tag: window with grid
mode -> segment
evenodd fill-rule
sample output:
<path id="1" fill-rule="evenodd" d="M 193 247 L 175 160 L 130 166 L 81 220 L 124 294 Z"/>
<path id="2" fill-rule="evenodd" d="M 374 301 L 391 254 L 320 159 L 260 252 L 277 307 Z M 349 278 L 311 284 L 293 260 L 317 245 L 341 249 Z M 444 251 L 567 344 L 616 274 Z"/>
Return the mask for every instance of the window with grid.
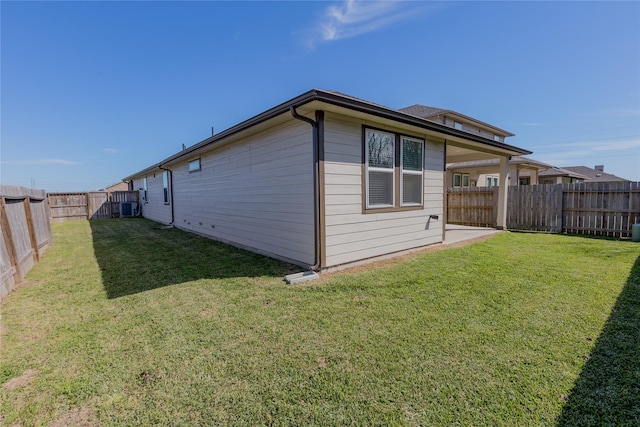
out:
<path id="1" fill-rule="evenodd" d="M 365 209 L 386 209 L 420 207 L 423 203 L 424 140 L 384 131 L 366 128 L 364 132 L 365 176 L 365 190 L 366 194 Z"/>

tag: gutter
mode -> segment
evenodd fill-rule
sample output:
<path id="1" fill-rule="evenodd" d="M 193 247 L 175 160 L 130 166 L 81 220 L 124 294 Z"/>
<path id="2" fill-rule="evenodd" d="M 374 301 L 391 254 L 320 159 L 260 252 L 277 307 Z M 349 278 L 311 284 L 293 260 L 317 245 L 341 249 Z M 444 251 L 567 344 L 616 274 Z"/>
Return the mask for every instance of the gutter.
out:
<path id="1" fill-rule="evenodd" d="M 323 123 L 324 125 L 324 111 L 316 110 L 315 115 L 316 119 L 314 120 L 299 114 L 296 110 L 297 106 L 292 104 L 289 109 L 290 113 L 295 119 L 303 121 L 312 126 L 313 142 L 313 157 L 314 171 L 313 175 L 314 207 L 314 264 L 308 268 L 312 271 L 317 271 L 321 268 L 322 262 L 322 247 L 321 238 L 322 234 L 321 225 L 322 217 L 320 196 L 321 192 L 320 183 L 320 174 L 321 170 L 320 163 L 320 145 L 321 140 L 324 136 Z"/>
<path id="2" fill-rule="evenodd" d="M 322 102 L 332 105 L 337 106 L 410 125 L 480 143 L 491 147 L 509 150 L 520 155 L 532 154 L 532 152 L 521 148 L 498 142 L 437 123 L 356 98 L 335 92 L 313 89 L 236 125 L 173 155 L 164 160 L 123 179 L 125 182 L 164 165 L 170 163 L 206 146 L 217 142 L 251 127 L 271 119 L 287 112 L 293 107 L 294 109 L 314 101 Z"/>
<path id="3" fill-rule="evenodd" d="M 164 171 L 167 171 L 169 176 L 169 198 L 171 210 L 171 222 L 167 225 L 174 225 L 175 218 L 174 213 L 174 208 L 173 187 L 173 172 L 169 169 L 165 168 L 161 165 L 159 165 L 158 168 Z"/>

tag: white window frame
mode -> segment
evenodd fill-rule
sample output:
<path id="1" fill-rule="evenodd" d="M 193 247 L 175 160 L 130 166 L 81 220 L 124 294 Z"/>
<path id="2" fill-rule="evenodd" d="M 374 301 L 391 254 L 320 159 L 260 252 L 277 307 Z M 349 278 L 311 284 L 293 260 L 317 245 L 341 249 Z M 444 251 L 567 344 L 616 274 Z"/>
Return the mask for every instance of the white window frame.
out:
<path id="1" fill-rule="evenodd" d="M 198 158 L 190 161 L 189 161 L 188 165 L 188 169 L 189 173 L 201 171 L 201 160 L 202 159 Z"/>
<path id="2" fill-rule="evenodd" d="M 498 178 L 497 176 L 489 175 L 486 177 L 487 187 L 496 187 L 499 185 Z"/>
<path id="3" fill-rule="evenodd" d="M 400 138 L 400 207 L 413 206 L 422 206 L 424 202 L 424 159 L 425 147 L 424 140 L 402 135 Z M 404 148 L 404 140 L 419 143 L 421 147 L 421 163 L 420 171 L 409 170 L 405 170 L 403 162 L 404 158 L 403 154 Z M 403 176 L 404 174 L 411 175 L 419 175 L 421 179 L 420 182 L 420 202 L 412 202 L 404 203 L 404 181 Z"/>
<path id="4" fill-rule="evenodd" d="M 460 173 L 454 173 L 453 176 L 453 187 L 456 188 L 461 188 L 462 186 L 462 174 Z M 456 178 L 458 178 L 458 183 L 456 186 Z"/>
<path id="5" fill-rule="evenodd" d="M 396 143 L 396 135 L 392 133 L 382 131 L 370 128 L 364 128 L 365 139 L 364 137 L 365 165 L 366 170 L 365 173 L 366 201 L 366 209 L 374 209 L 391 208 L 395 207 L 395 197 L 396 199 L 395 188 L 396 184 L 395 181 L 396 177 L 395 175 L 396 153 L 395 147 Z M 369 144 L 367 136 L 368 132 L 372 132 L 391 137 L 394 142 L 393 145 L 393 160 L 392 167 L 390 168 L 373 167 L 369 166 L 369 149 L 368 144 Z M 392 204 L 378 204 L 372 205 L 370 204 L 369 177 L 371 171 L 375 172 L 392 173 L 392 197 L 391 195 Z"/>
<path id="6" fill-rule="evenodd" d="M 143 180 L 143 200 L 145 204 L 148 203 L 148 186 L 147 177 L 144 177 Z"/>
<path id="7" fill-rule="evenodd" d="M 164 170 L 162 175 L 163 185 L 163 196 L 165 206 L 170 204 L 170 186 L 169 175 L 169 171 Z"/>
<path id="8" fill-rule="evenodd" d="M 467 188 L 471 186 L 470 174 L 466 173 L 454 173 L 453 176 L 453 187 L 456 188 Z M 456 176 L 459 177 L 459 183 L 457 186 L 456 183 Z M 466 186 L 465 183 L 465 177 L 466 179 Z"/>

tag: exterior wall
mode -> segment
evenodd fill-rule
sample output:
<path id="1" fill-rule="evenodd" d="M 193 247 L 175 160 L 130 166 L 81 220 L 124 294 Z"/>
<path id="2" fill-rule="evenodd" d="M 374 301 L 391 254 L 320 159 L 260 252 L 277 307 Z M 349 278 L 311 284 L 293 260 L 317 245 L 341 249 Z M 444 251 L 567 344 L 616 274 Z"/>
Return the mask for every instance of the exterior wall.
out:
<path id="1" fill-rule="evenodd" d="M 550 177 L 539 177 L 539 183 L 542 184 L 567 184 L 571 183 L 580 182 L 580 181 L 574 178 L 563 176 L 554 176 Z"/>
<path id="2" fill-rule="evenodd" d="M 303 265 L 312 265 L 314 261 L 314 224 L 312 128 L 307 124 L 293 119 L 284 124 L 221 147 L 200 156 L 201 170 L 189 172 L 188 163 L 198 157 L 185 158 L 184 162 L 170 167 L 173 171 L 173 183 L 175 226 L 190 231 L 274 257 Z"/>
<path id="3" fill-rule="evenodd" d="M 391 128 L 372 122 L 365 122 L 334 114 L 326 113 L 325 120 L 325 211 L 326 266 L 331 267 L 441 242 L 443 231 L 444 144 L 440 142 L 432 142 L 422 135 Z M 363 168 L 362 124 L 425 139 L 424 178 L 424 208 L 417 210 L 380 213 L 363 213 Z M 439 215 L 439 220 L 429 220 L 429 215 Z"/>
<path id="4" fill-rule="evenodd" d="M 142 216 L 149 219 L 168 225 L 171 221 L 171 204 L 164 204 L 163 170 L 158 169 L 157 172 L 146 175 L 147 181 L 147 200 L 143 202 L 143 191 L 140 191 L 140 197 Z M 144 176 L 134 179 L 133 190 L 141 190 L 143 187 L 143 180 Z"/>
<path id="5" fill-rule="evenodd" d="M 443 123 L 450 127 L 454 127 L 454 122 L 458 122 L 462 124 L 462 130 L 466 132 L 484 137 L 489 139 L 494 140 L 495 134 L 489 131 L 485 130 L 466 122 L 459 120 L 453 118 L 448 116 L 445 116 Z M 500 139 L 499 142 L 504 142 L 504 137 L 498 135 Z"/>

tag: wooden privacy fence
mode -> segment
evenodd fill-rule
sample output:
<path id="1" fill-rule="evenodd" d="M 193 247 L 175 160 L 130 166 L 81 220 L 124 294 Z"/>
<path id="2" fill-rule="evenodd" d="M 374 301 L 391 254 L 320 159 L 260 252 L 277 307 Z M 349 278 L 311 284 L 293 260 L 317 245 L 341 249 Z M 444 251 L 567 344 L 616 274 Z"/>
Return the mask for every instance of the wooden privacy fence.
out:
<path id="1" fill-rule="evenodd" d="M 508 191 L 506 227 L 512 230 L 544 231 L 554 233 L 563 233 L 563 187 L 560 183 L 559 185 L 539 185 L 511 186 Z"/>
<path id="2" fill-rule="evenodd" d="M 14 287 L 22 281 L 29 270 L 36 264 L 47 247 L 52 244 L 52 237 L 47 200 L 45 191 L 30 189 L 24 187 L 0 186 L 0 230 L 2 234 L 0 241 L 0 299 L 4 298 Z"/>
<path id="3" fill-rule="evenodd" d="M 447 223 L 452 224 L 485 227 L 495 227 L 496 223 L 498 192 L 498 187 L 463 187 L 459 188 L 447 188 Z"/>
<path id="4" fill-rule="evenodd" d="M 513 230 L 524 230 L 560 233 L 572 233 L 627 238 L 631 237 L 632 225 L 640 222 L 640 182 L 589 182 L 585 183 L 525 186 L 512 186 L 508 188 L 507 228 Z M 496 227 L 498 188 L 477 187 L 475 188 L 448 188 L 447 193 L 447 222 L 453 224 Z"/>
<path id="5" fill-rule="evenodd" d="M 138 191 L 116 191 L 114 192 L 85 192 L 63 193 L 48 193 L 47 197 L 49 202 L 51 217 L 51 222 L 62 222 L 79 220 L 115 218 L 120 216 L 120 203 L 125 202 L 139 202 L 139 195 Z"/>

